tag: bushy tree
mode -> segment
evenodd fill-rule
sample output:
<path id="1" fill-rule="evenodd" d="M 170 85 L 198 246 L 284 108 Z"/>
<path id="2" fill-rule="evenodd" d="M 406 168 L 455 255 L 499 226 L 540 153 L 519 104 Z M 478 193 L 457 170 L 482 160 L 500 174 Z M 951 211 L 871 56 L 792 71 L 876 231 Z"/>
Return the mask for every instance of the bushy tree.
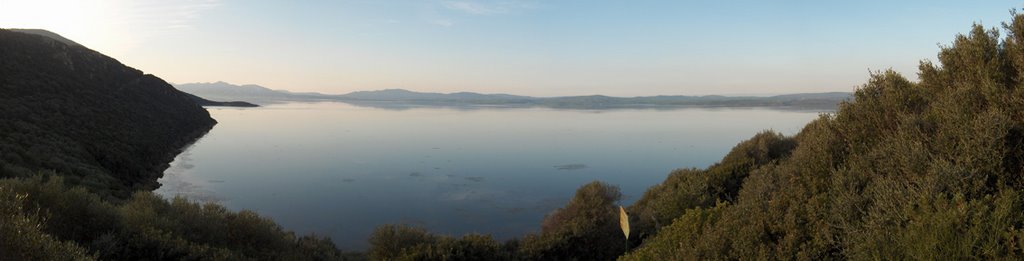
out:
<path id="1" fill-rule="evenodd" d="M 796 145 L 794 139 L 785 137 L 777 132 L 763 131 L 752 138 L 738 144 L 719 162 L 705 170 L 695 169 L 681 169 L 673 171 L 663 183 L 650 187 L 641 198 L 629 208 L 632 213 L 634 229 L 641 239 L 656 233 L 661 226 L 668 225 L 689 209 L 701 207 L 705 208 L 712 207 L 718 202 L 731 202 L 737 197 L 742 182 L 751 171 L 764 165 L 773 163 L 787 156 Z"/>
<path id="2" fill-rule="evenodd" d="M 1024 92 L 1020 75 L 1024 70 L 1024 53 L 1020 44 L 1024 33 L 1024 17 L 1015 14 L 1012 22 L 1004 25 L 1008 37 L 1001 38 L 998 30 L 975 25 L 968 34 L 957 36 L 952 45 L 940 49 L 938 66 L 927 61 L 920 64 L 919 82 L 912 82 L 892 70 L 873 73 L 867 84 L 857 90 L 854 101 L 843 103 L 834 115 L 825 115 L 809 124 L 795 138 L 796 146 L 788 157 L 753 170 L 744 180 L 736 200 L 716 208 L 692 208 L 623 260 L 647 260 L 653 256 L 663 259 L 948 259 L 1019 259 L 1024 257 L 1024 216 L 1021 202 L 1024 162 Z"/>
<path id="3" fill-rule="evenodd" d="M 45 224 L 44 220 L 35 212 L 25 208 L 25 202 L 26 194 L 15 192 L 6 186 L 0 185 L 0 259 L 5 260 L 95 260 L 95 256 L 91 255 L 87 250 L 72 242 L 60 240 L 44 232 Z"/>
<path id="4" fill-rule="evenodd" d="M 471 234 L 458 238 L 434 235 L 423 229 L 404 225 L 387 225 L 377 228 L 370 239 L 369 258 L 377 260 L 612 260 L 627 250 L 627 243 L 619 227 L 619 211 L 616 203 L 622 198 L 618 187 L 595 181 L 580 187 L 573 198 L 562 208 L 555 210 L 544 218 L 540 233 L 528 235 L 521 239 L 511 240 L 503 244 L 494 241 L 491 237 Z"/>
<path id="5" fill-rule="evenodd" d="M 618 187 L 601 182 L 595 181 L 579 187 L 572 199 L 563 207 L 554 211 L 543 219 L 540 233 L 526 236 L 520 243 L 518 254 L 524 258 L 534 260 L 607 260 L 612 259 L 626 251 L 627 243 L 619 227 L 619 211 L 616 203 L 620 200 L 621 194 Z"/>
<path id="6" fill-rule="evenodd" d="M 503 260 L 513 260 L 510 249 L 494 240 L 490 236 L 471 234 L 457 238 L 434 235 L 421 228 L 412 227 L 407 225 L 384 225 L 376 229 L 369 240 L 371 246 L 368 251 L 368 257 L 375 260 Z"/>
<path id="7" fill-rule="evenodd" d="M 288 260 L 341 260 L 362 259 L 359 255 L 339 252 L 330 240 L 313 235 L 300 237 L 283 229 L 272 221 L 249 211 L 232 212 L 217 204 L 199 204 L 178 198 L 168 201 L 150 192 L 139 192 L 126 202 L 117 204 L 101 200 L 99 196 L 79 187 L 67 187 L 59 176 L 44 177 L 37 176 L 23 179 L 0 179 L 0 196 L 14 197 L 0 200 L 11 222 L 0 222 L 0 226 L 6 226 L 26 234 L 24 241 L 12 240 L 6 242 L 16 247 L 53 248 L 70 249 L 59 253 L 39 252 L 27 257 L 68 259 L 59 258 L 62 254 L 97 253 L 100 259 L 131 260 L 204 259 L 213 260 L 233 259 Z M 3 240 L 19 237 L 3 237 Z"/>

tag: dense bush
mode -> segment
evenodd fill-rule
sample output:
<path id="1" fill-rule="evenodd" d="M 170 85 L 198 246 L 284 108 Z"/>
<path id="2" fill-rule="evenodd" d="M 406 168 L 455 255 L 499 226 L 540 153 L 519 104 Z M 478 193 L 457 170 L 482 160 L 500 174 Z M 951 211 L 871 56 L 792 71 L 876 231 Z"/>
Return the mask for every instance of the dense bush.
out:
<path id="1" fill-rule="evenodd" d="M 430 234 L 426 230 L 405 225 L 384 225 L 376 229 L 369 240 L 371 247 L 367 254 L 372 260 L 512 260 L 510 249 L 494 240 L 489 236 L 471 234 L 456 238 L 448 236 L 441 236 Z"/>
<path id="2" fill-rule="evenodd" d="M 1024 15 L 1014 14 L 1011 22 L 1004 25 L 1007 36 L 1001 39 L 998 30 L 975 25 L 968 34 L 957 36 L 952 45 L 941 47 L 937 65 L 927 61 L 920 63 L 919 82 L 912 82 L 892 70 L 873 73 L 867 83 L 857 90 L 852 101 L 842 103 L 836 113 L 819 116 L 793 138 L 766 131 L 736 146 L 721 162 L 706 169 L 685 169 L 674 171 L 662 184 L 652 187 L 630 208 L 639 246 L 620 258 L 625 260 L 872 259 L 1024 259 L 1024 112 Z M 546 218 L 539 233 L 510 243 L 518 259 L 547 260 L 581 259 L 607 260 L 627 251 L 618 232 L 614 204 L 618 196 L 615 188 L 597 182 L 583 186 L 572 201 Z"/>
<path id="3" fill-rule="evenodd" d="M 25 209 L 24 204 L 26 194 L 16 193 L 4 186 L 0 186 L 0 260 L 95 260 L 94 256 L 89 255 L 86 250 L 72 242 L 62 241 L 47 234 L 43 231 L 45 220 L 33 211 Z"/>
<path id="4" fill-rule="evenodd" d="M 635 232 L 641 239 L 656 233 L 661 226 L 671 224 L 673 220 L 681 216 L 688 209 L 700 207 L 713 207 L 718 202 L 732 202 L 737 195 L 743 181 L 751 171 L 761 166 L 774 163 L 778 160 L 786 157 L 795 146 L 795 141 L 776 132 L 764 131 L 737 145 L 719 162 L 705 170 L 693 169 L 682 169 L 673 171 L 665 181 L 648 189 L 642 197 L 630 207 Z"/>
<path id="5" fill-rule="evenodd" d="M 80 187 L 67 188 L 59 177 L 49 178 L 36 177 L 27 179 L 0 179 L 0 206 L 6 217 L 18 222 L 0 222 L 0 232 L 6 233 L 7 226 L 29 229 L 25 238 L 33 241 L 14 240 L 10 242 L 22 245 L 3 246 L 11 251 L 0 252 L 44 256 L 49 253 L 25 247 L 71 249 L 68 254 L 97 253 L 101 259 L 133 260 L 202 259 L 213 260 L 236 259 L 285 260 L 341 260 L 359 257 L 338 252 L 331 240 L 314 236 L 299 237 L 284 230 L 272 221 L 249 211 L 231 212 L 219 205 L 194 203 L 178 198 L 169 202 L 149 192 L 138 192 L 124 204 L 115 205 L 102 200 L 96 195 Z M 21 237 L 3 237 L 1 244 L 7 243 L 7 239 Z"/>
<path id="6" fill-rule="evenodd" d="M 534 260 L 605 260 L 614 258 L 626 250 L 627 243 L 619 227 L 619 217 L 616 202 L 620 200 L 621 194 L 617 187 L 600 182 L 594 181 L 579 188 L 573 198 L 562 208 L 556 210 L 550 214 L 542 221 L 540 234 L 526 235 L 519 244 L 518 253 L 521 257 Z"/>
<path id="7" fill-rule="evenodd" d="M 917 84 L 892 71 L 878 72 L 856 92 L 854 101 L 842 104 L 834 116 L 824 116 L 808 125 L 795 139 L 797 145 L 790 156 L 756 169 L 744 180 L 737 200 L 712 209 L 693 208 L 623 259 L 648 260 L 652 257 L 675 259 L 1019 259 L 1024 256 L 1024 205 L 1022 201 L 1024 153 L 1024 91 L 1021 87 L 1024 70 L 1024 16 L 1014 14 L 1013 21 L 1005 26 L 1008 36 L 1000 40 L 999 31 L 975 25 L 969 34 L 956 37 L 952 45 L 943 47 L 939 54 L 940 65 L 922 61 Z"/>
<path id="8" fill-rule="evenodd" d="M 520 240 L 513 240 L 500 244 L 488 236 L 468 235 L 458 238 L 430 234 L 426 230 L 402 225 L 387 225 L 377 228 L 370 239 L 369 257 L 376 260 L 604 260 L 613 259 L 625 251 L 627 247 L 627 242 L 619 228 L 619 220 L 616 202 L 622 197 L 617 187 L 595 181 L 581 187 L 565 207 L 556 210 L 544 219 L 540 233 L 528 235 Z"/>

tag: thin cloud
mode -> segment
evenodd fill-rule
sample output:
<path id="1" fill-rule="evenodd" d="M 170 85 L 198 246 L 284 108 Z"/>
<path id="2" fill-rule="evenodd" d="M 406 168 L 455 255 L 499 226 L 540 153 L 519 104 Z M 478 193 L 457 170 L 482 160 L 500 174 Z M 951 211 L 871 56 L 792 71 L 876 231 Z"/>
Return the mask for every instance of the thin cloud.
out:
<path id="1" fill-rule="evenodd" d="M 454 0 L 439 1 L 437 5 L 430 5 L 428 18 L 425 19 L 427 23 L 439 26 L 448 27 L 454 26 L 460 19 L 452 19 L 451 16 L 460 14 L 464 15 L 481 16 L 488 16 L 509 14 L 531 9 L 537 9 L 538 5 L 530 1 L 490 1 L 492 2 L 482 1 Z M 442 11 L 448 12 L 437 12 L 438 8 Z"/>
<path id="2" fill-rule="evenodd" d="M 125 22 L 137 26 L 141 25 L 151 29 L 166 31 L 172 31 L 193 28 L 193 23 L 200 18 L 202 13 L 222 5 L 221 0 L 194 0 L 175 2 L 145 0 L 141 1 L 132 1 L 130 8 L 125 15 Z"/>
<path id="3" fill-rule="evenodd" d="M 450 27 L 454 25 L 454 22 L 450 21 L 452 20 L 442 19 L 434 19 L 429 21 L 432 24 L 445 27 Z"/>
<path id="4" fill-rule="evenodd" d="M 528 2 L 520 1 L 507 1 L 488 3 L 484 3 L 476 1 L 444 1 L 440 3 L 447 9 L 473 15 L 486 15 L 507 14 L 519 10 L 535 8 L 535 5 Z"/>
<path id="5" fill-rule="evenodd" d="M 462 1 L 446 1 L 441 4 L 445 7 L 449 9 L 463 12 L 476 15 L 486 15 L 504 13 L 508 11 L 501 8 L 487 6 L 476 2 Z"/>

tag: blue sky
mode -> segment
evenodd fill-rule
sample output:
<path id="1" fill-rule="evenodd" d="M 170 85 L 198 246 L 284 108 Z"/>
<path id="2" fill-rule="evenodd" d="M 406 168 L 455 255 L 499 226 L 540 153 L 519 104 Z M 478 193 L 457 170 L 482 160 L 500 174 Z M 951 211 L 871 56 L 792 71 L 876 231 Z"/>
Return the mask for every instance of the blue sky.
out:
<path id="1" fill-rule="evenodd" d="M 467 91 L 545 96 L 600 94 L 623 96 L 671 94 L 768 94 L 801 92 L 851 91 L 866 80 L 869 70 L 894 69 L 914 79 L 919 59 L 935 60 L 938 44 L 945 44 L 977 22 L 993 28 L 1009 18 L 1009 9 L 1023 6 L 1017 1 L 460 1 L 378 1 L 102 0 L 22 1 L 0 0 L 0 27 L 46 28 L 114 57 L 131 66 L 177 83 L 223 81 L 242 84 L 258 84 L 277 89 L 333 93 L 390 88 L 443 92 Z"/>

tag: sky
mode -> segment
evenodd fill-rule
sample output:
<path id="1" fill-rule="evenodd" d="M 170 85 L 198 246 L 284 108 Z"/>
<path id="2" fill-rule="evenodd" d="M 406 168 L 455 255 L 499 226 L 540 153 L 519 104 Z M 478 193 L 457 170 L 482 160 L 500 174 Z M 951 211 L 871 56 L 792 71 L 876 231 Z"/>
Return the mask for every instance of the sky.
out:
<path id="1" fill-rule="evenodd" d="M 894 69 L 915 80 L 919 60 L 935 60 L 940 46 L 951 42 L 956 34 L 967 32 L 974 22 L 991 28 L 1010 18 L 1009 9 L 1024 7 L 1020 1 L 611 1 L 562 1 L 370 0 L 361 1 L 165 0 L 0 0 L 0 28 L 36 28 L 49 30 L 172 83 L 224 81 L 237 84 L 256 84 L 275 89 L 332 93 L 397 88 L 428 92 L 472 92 L 546 96 L 605 94 L 612 96 L 742 94 L 760 95 L 805 92 L 852 91 L 865 82 L 871 71 Z"/>

